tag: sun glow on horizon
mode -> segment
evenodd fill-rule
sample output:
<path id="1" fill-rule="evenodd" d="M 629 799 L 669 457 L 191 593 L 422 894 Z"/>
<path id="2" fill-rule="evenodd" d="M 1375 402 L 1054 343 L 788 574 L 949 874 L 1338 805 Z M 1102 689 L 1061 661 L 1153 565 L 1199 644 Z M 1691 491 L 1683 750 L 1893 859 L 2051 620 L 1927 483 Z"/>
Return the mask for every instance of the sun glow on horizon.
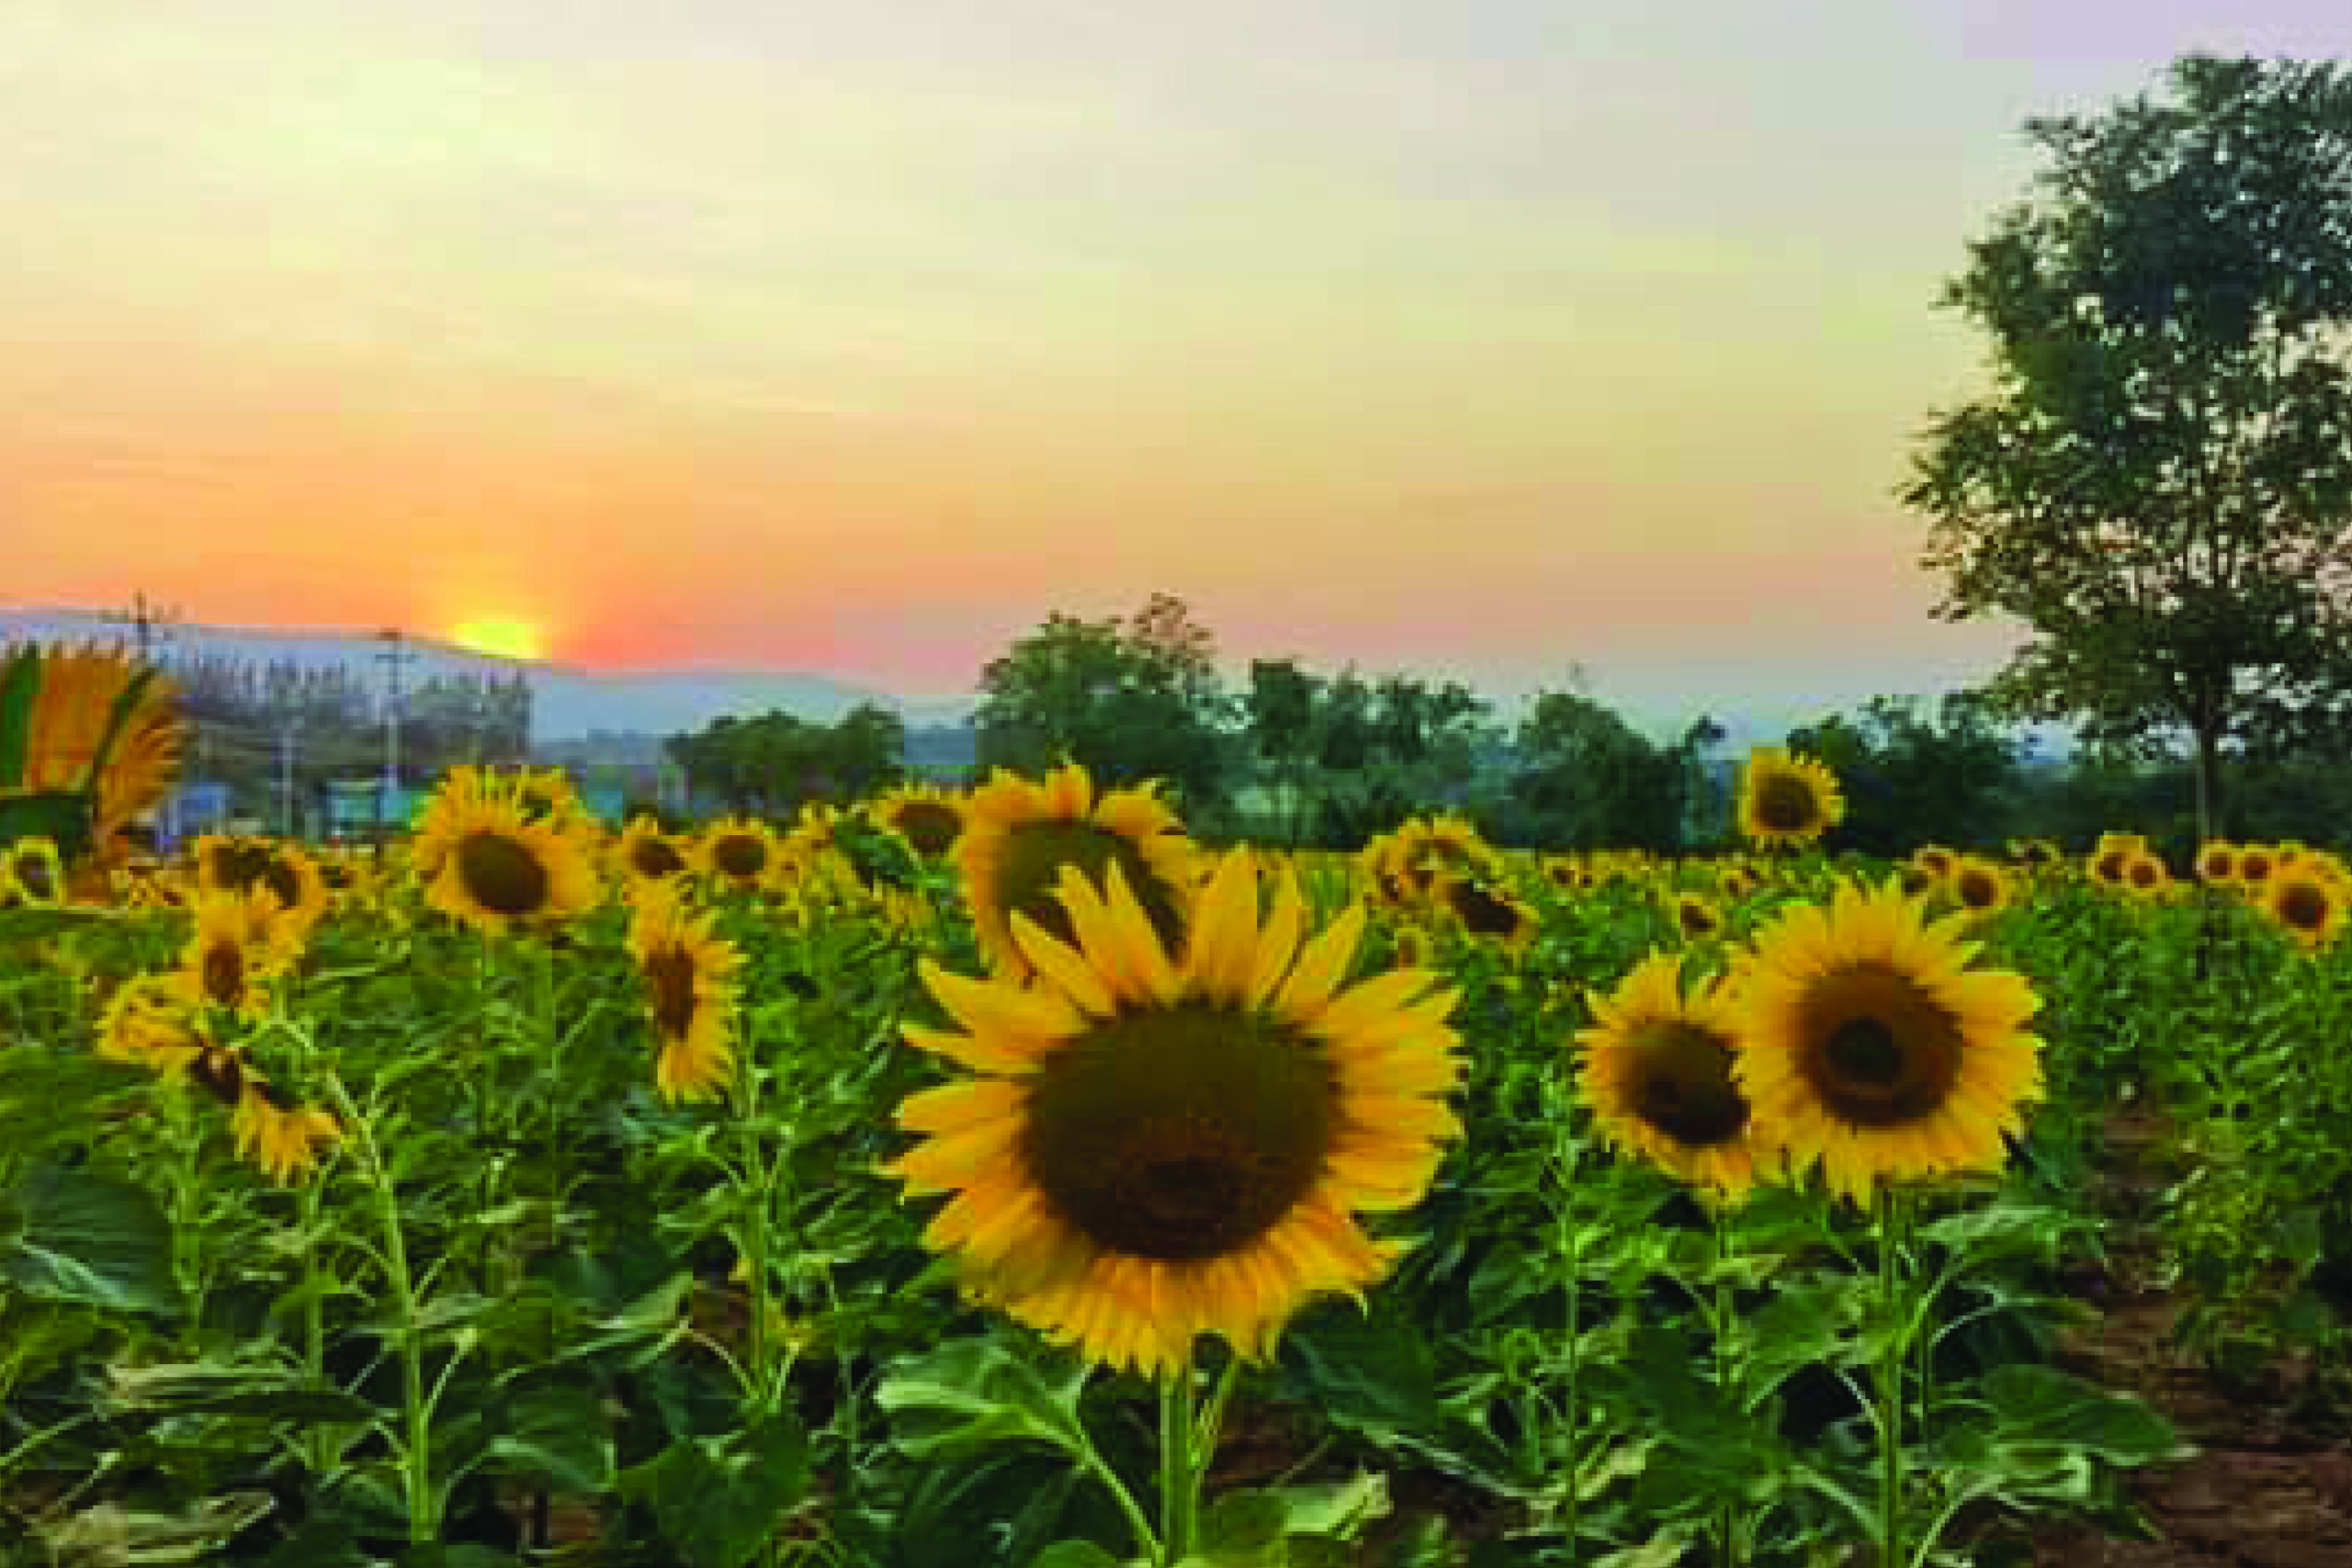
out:
<path id="1" fill-rule="evenodd" d="M 451 642 L 473 652 L 516 660 L 537 660 L 546 656 L 546 638 L 541 626 L 519 617 L 487 615 L 469 618 L 456 625 L 448 635 Z"/>

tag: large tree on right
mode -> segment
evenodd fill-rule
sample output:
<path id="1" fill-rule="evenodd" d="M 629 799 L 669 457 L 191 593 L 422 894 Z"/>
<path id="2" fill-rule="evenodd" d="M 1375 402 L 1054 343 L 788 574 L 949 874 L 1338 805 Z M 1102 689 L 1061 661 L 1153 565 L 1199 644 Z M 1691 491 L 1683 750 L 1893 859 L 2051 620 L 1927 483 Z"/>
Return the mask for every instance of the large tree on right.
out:
<path id="1" fill-rule="evenodd" d="M 1943 619 L 2004 613 L 2024 623 L 2030 637 L 1991 689 L 2014 716 L 2079 720 L 2089 739 L 2147 743 L 2185 737 L 2193 755 L 2200 832 L 2214 832 L 2226 751 L 2288 747 L 2339 728 L 2352 706 L 2352 76 L 2334 66 L 2188 56 L 2168 72 L 2169 94 L 2120 102 L 2100 117 L 2030 120 L 2026 134 L 2047 158 L 2029 198 L 2000 215 L 1941 299 L 1991 335 L 1993 383 L 1988 397 L 1932 419 L 1902 498 L 1931 519 L 1925 562 L 1946 577 Z"/>

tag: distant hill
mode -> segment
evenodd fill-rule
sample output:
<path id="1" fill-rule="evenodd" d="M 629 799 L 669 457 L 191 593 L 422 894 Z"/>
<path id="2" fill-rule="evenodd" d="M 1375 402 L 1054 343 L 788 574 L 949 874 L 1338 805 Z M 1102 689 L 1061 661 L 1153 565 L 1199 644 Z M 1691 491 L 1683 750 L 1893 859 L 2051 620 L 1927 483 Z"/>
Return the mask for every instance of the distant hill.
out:
<path id="1" fill-rule="evenodd" d="M 957 726 L 975 706 L 972 698 L 907 698 L 811 673 L 751 671 L 685 671 L 605 674 L 551 661 L 518 660 L 468 650 L 428 638 L 409 637 L 401 677 L 407 685 L 441 674 L 523 675 L 532 687 L 532 742 L 582 739 L 595 733 L 661 736 L 699 728 L 718 716 L 779 710 L 813 721 L 832 722 L 865 702 L 899 712 L 910 727 Z M 364 677 L 383 680 L 385 643 L 377 636 L 336 631 L 297 631 L 176 624 L 154 646 L 159 658 L 202 655 L 311 667 L 342 667 Z M 130 646 L 134 628 L 119 621 L 73 611 L 0 609 L 0 644 L 27 639 Z"/>

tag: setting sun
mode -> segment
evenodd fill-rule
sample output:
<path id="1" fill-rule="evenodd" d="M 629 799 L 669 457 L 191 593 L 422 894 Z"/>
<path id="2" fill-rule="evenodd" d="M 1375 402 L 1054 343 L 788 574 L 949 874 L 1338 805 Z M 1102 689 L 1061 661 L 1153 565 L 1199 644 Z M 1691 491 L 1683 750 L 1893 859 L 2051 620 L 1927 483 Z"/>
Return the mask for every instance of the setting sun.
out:
<path id="1" fill-rule="evenodd" d="M 461 647 L 476 652 L 511 659 L 534 660 L 544 656 L 545 643 L 540 627 L 514 617 L 485 616 L 465 620 L 451 630 L 450 640 Z"/>

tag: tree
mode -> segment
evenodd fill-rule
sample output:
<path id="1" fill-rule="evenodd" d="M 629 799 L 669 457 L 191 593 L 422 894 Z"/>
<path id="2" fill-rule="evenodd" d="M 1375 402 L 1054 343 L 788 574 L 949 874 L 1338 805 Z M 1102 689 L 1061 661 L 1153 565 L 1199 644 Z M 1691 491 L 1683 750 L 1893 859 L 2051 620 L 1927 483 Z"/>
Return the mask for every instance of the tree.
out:
<path id="1" fill-rule="evenodd" d="M 1519 726 L 1515 742 L 1521 763 L 1508 789 L 1518 817 L 1504 838 L 1530 837 L 1549 848 L 1637 848 L 1669 853 L 1681 849 L 1686 818 L 1697 784 L 1699 755 L 1723 733 L 1710 719 L 1701 718 L 1674 744 L 1662 747 L 1638 732 L 1613 710 L 1589 695 L 1571 691 L 1540 694 Z"/>
<path id="2" fill-rule="evenodd" d="M 2201 834 L 2215 830 L 2224 749 L 2278 749 L 2343 719 L 2352 695 L 2352 77 L 2333 67 L 2190 56 L 2172 67 L 2173 100 L 2132 99 L 2100 118 L 2033 120 L 2027 134 L 2051 159 L 2033 200 L 2003 213 L 1941 299 L 1992 334 L 1994 394 L 1932 420 L 1904 499 L 1932 520 L 1926 562 L 1948 577 L 1945 619 L 2004 612 L 2032 633 L 1994 687 L 2013 716 L 2081 717 L 2091 740 L 2188 737 Z"/>
<path id="3" fill-rule="evenodd" d="M 1215 811 L 1226 803 L 1231 756 L 1223 727 L 1231 706 L 1215 670 L 1213 636 L 1193 620 L 1182 600 L 1157 593 L 1136 616 L 1089 621 L 1057 613 L 983 668 L 976 721 L 978 761 L 1036 772 L 1073 759 L 1102 783 L 1128 785 L 1154 778 L 1170 784 L 1188 809 Z"/>
<path id="4" fill-rule="evenodd" d="M 1838 778 L 1849 809 L 1832 841 L 1864 853 L 1899 858 L 1926 842 L 1997 851 L 2015 829 L 2017 799 L 2021 782 L 2022 746 L 1996 722 L 1984 698 L 1974 693 L 1952 693 L 1942 698 L 1930 718 L 1918 698 L 1883 696 L 1871 698 L 1856 716 L 1836 715 L 1790 734 L 1790 748 L 1822 761 Z"/>
<path id="5" fill-rule="evenodd" d="M 667 754 L 686 774 L 691 787 L 717 795 L 730 809 L 777 815 L 816 799 L 842 803 L 862 797 L 903 777 L 904 723 L 898 714 L 864 703 L 833 725 L 817 724 L 775 709 L 749 719 L 724 715 L 698 732 L 673 737 L 664 744 Z"/>

